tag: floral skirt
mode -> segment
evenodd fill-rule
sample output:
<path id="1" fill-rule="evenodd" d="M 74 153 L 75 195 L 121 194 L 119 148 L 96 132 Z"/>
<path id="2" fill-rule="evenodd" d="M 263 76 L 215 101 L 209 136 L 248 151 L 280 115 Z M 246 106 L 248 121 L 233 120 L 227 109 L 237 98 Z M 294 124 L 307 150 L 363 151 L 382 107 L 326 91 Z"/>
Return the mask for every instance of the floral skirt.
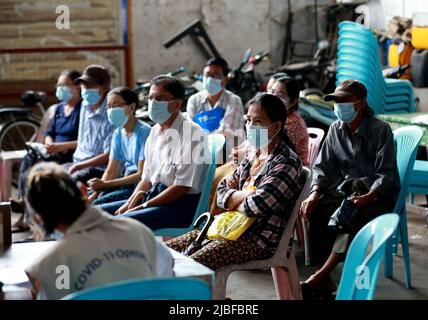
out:
<path id="1" fill-rule="evenodd" d="M 208 238 L 204 240 L 202 248 L 189 256 L 194 259 L 194 260 L 214 270 L 222 266 L 250 261 L 267 259 L 272 256 L 272 252 L 266 249 L 261 248 L 251 237 L 243 235 L 238 240 L 234 241 L 222 239 L 209 240 Z M 169 247 L 179 252 L 184 252 L 191 243 L 196 239 L 200 232 L 200 230 L 194 230 L 181 236 L 167 241 L 165 244 Z"/>

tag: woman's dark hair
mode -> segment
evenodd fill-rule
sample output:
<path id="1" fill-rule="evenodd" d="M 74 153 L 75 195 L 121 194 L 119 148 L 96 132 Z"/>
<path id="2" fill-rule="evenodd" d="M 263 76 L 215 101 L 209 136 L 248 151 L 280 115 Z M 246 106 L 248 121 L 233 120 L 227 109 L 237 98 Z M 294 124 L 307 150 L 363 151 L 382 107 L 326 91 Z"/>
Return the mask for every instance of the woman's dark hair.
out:
<path id="1" fill-rule="evenodd" d="M 72 82 L 74 82 L 74 80 L 80 77 L 81 77 L 81 73 L 75 70 L 71 69 L 65 69 L 67 70 L 63 70 L 60 75 L 63 76 L 65 76 L 71 79 Z"/>
<path id="2" fill-rule="evenodd" d="M 226 60 L 220 57 L 216 57 L 218 58 L 212 58 L 208 60 L 205 66 L 205 67 L 213 65 L 219 66 L 222 68 L 223 74 L 226 77 L 228 74 L 230 69 Z"/>
<path id="3" fill-rule="evenodd" d="M 124 100 L 126 105 L 129 105 L 133 103 L 135 104 L 135 110 L 136 110 L 140 107 L 138 95 L 131 89 L 127 87 L 117 87 L 111 90 L 110 90 L 107 96 L 116 95 L 118 95 Z"/>
<path id="4" fill-rule="evenodd" d="M 76 184 L 64 168 L 57 164 L 52 162 L 44 162 L 36 165 L 32 168 L 28 176 L 27 182 L 26 197 L 28 203 L 35 212 L 40 215 L 43 221 L 43 228 L 47 234 L 51 234 L 59 224 L 63 223 L 69 226 L 73 224 L 81 215 L 86 209 L 86 202 Z"/>
<path id="5" fill-rule="evenodd" d="M 287 77 L 282 77 L 277 79 L 275 82 L 279 82 L 280 83 L 284 86 L 287 92 L 289 99 L 292 100 L 299 99 L 300 89 L 299 90 L 299 85 L 296 79 L 292 78 L 293 77 L 285 76 Z M 298 103 L 291 109 L 297 110 L 298 108 Z"/>
<path id="6" fill-rule="evenodd" d="M 280 133 L 280 139 L 286 143 L 293 151 L 296 151 L 294 144 L 290 140 L 287 133 L 286 123 L 287 119 L 287 115 L 284 103 L 281 99 L 274 95 L 266 93 L 261 93 L 250 100 L 247 104 L 247 110 L 250 105 L 256 104 L 260 106 L 264 109 L 267 114 L 268 118 L 273 122 L 280 121 L 282 125 L 282 130 Z"/>
<path id="7" fill-rule="evenodd" d="M 157 76 L 152 79 L 150 84 L 151 86 L 156 85 L 162 86 L 165 90 L 169 92 L 174 98 L 184 100 L 185 94 L 185 87 L 182 81 L 176 77 L 172 76 L 164 75 L 160 75 L 158 76 Z"/>

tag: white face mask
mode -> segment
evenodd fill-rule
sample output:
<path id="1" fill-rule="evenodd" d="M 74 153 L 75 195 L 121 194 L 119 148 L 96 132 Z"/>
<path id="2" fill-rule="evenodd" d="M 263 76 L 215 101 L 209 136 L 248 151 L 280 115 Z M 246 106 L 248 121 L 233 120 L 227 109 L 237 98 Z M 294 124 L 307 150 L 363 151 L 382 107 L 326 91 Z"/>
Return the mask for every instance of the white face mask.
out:
<path id="1" fill-rule="evenodd" d="M 168 109 L 168 106 L 170 101 L 165 101 L 149 100 L 148 107 L 149 116 L 151 120 L 158 124 L 161 124 L 165 122 L 170 118 L 171 114 Z"/>
<path id="2" fill-rule="evenodd" d="M 268 134 L 269 136 L 268 130 L 274 125 L 268 126 L 270 127 L 251 125 L 247 124 L 246 126 L 247 136 L 248 143 L 253 146 L 257 148 L 264 148 L 269 145 L 272 141 L 273 138 L 278 134 L 280 130 L 278 131 L 269 139 Z"/>

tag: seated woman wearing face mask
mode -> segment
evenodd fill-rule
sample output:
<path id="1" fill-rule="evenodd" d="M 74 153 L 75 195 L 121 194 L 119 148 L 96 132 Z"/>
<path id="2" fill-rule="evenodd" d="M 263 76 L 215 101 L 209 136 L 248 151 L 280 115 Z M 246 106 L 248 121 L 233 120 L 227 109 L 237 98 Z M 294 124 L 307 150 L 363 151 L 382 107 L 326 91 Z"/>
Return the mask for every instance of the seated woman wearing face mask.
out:
<path id="1" fill-rule="evenodd" d="M 60 102 L 56 106 L 54 113 L 47 130 L 44 134 L 44 142 L 50 161 L 54 161 L 61 164 L 71 161 L 73 153 L 76 148 L 81 104 L 80 86 L 74 84 L 73 81 L 81 76 L 80 72 L 73 70 L 65 70 L 61 72 L 56 85 L 56 96 Z M 32 153 L 28 153 L 21 161 L 18 187 L 19 191 L 19 199 L 11 199 L 12 210 L 17 213 L 24 213 L 23 198 L 25 191 L 25 181 L 28 171 L 36 162 L 40 160 L 38 156 Z M 13 231 L 19 231 L 27 228 L 24 223 L 23 219 L 19 219 L 15 225 Z"/>
<path id="2" fill-rule="evenodd" d="M 304 178 L 301 161 L 293 150 L 293 147 L 284 130 L 286 119 L 285 107 L 280 98 L 270 94 L 261 94 L 248 103 L 247 124 L 247 140 L 254 147 L 253 151 L 248 152 L 231 177 L 221 181 L 217 191 L 217 203 L 225 211 L 236 210 L 248 217 L 256 217 L 255 221 L 237 240 L 215 239 L 204 244 L 201 249 L 190 255 L 195 260 L 215 270 L 224 265 L 268 258 L 274 254 L 290 215 L 304 183 Z M 166 245 L 180 252 L 184 252 L 199 234 L 200 230 L 194 230 L 180 237 L 167 241 Z"/>
<path id="3" fill-rule="evenodd" d="M 277 79 L 273 84 L 270 92 L 282 99 L 286 107 L 287 117 L 287 122 L 286 124 L 288 136 L 295 147 L 298 155 L 305 166 L 309 166 L 308 160 L 309 144 L 309 136 L 306 124 L 304 120 L 298 111 L 299 95 L 299 84 L 295 79 L 288 76 L 285 76 Z"/>
<path id="4" fill-rule="evenodd" d="M 132 194 L 142 175 L 144 163 L 144 149 L 147 138 L 150 133 L 151 127 L 138 121 L 134 115 L 139 103 L 137 94 L 131 89 L 124 87 L 119 87 L 110 91 L 107 96 L 107 103 L 108 107 L 107 112 L 109 122 L 116 128 L 112 135 L 111 149 L 107 168 L 101 179 L 95 178 L 88 181 L 88 184 L 94 192 L 90 197 L 90 201 L 95 205 L 128 199 Z M 118 173 L 122 165 L 124 166 L 124 173 Z"/>

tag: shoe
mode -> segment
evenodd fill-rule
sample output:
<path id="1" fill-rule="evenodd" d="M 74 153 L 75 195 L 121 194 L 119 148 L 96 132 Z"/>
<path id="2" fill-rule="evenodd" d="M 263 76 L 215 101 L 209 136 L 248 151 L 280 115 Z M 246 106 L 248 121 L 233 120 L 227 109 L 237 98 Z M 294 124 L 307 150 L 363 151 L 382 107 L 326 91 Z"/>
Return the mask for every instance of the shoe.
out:
<path id="1" fill-rule="evenodd" d="M 24 223 L 24 217 L 22 214 L 17 221 L 12 225 L 11 232 L 14 233 L 25 232 L 30 230 L 30 227 Z"/>

